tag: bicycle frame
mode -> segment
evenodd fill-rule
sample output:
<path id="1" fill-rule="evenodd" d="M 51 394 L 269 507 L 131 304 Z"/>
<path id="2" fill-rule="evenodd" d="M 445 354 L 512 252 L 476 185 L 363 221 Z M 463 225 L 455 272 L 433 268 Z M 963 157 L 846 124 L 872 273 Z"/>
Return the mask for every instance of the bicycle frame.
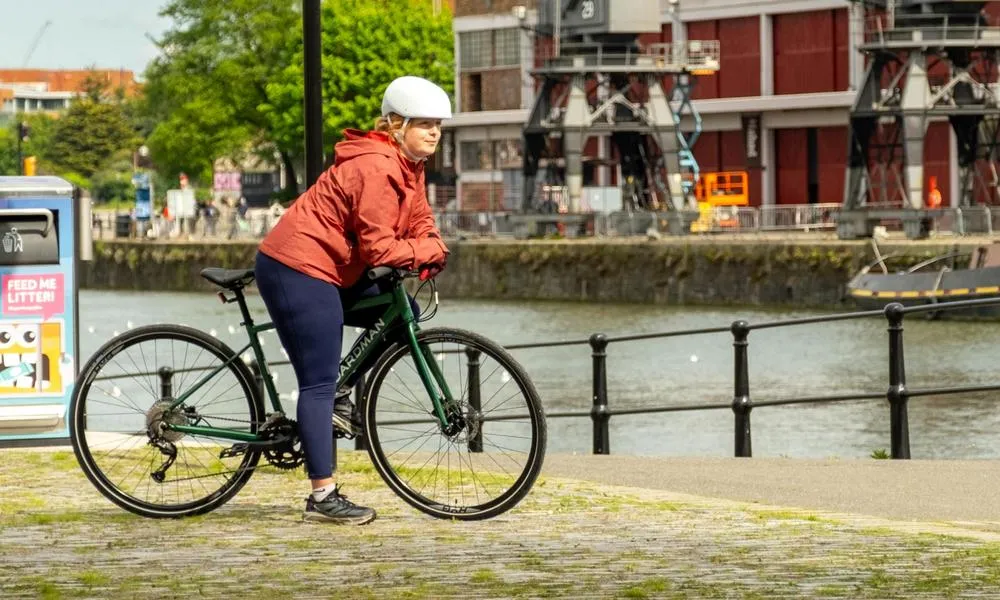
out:
<path id="1" fill-rule="evenodd" d="M 419 327 L 401 280 L 395 280 L 391 290 L 370 298 L 362 299 L 347 310 L 345 316 L 364 309 L 385 306 L 385 310 L 372 329 L 365 330 L 340 362 L 338 381 L 352 384 L 360 377 L 359 366 L 376 353 L 382 353 L 389 345 L 388 334 L 401 326 L 404 330 L 405 340 L 410 348 L 418 374 L 433 405 L 433 412 L 443 428 L 448 427 L 448 416 L 444 406 L 454 406 L 454 398 L 429 348 L 422 347 L 417 340 Z M 194 383 L 192 387 L 171 402 L 166 411 L 177 409 L 194 393 L 247 351 L 252 350 L 257 366 L 255 375 L 261 379 L 264 390 L 275 412 L 284 412 L 260 343 L 259 334 L 276 327 L 273 323 L 255 325 L 242 292 L 237 290 L 231 299 L 219 291 L 220 298 L 226 303 L 237 302 L 239 306 L 249 341 L 229 359 Z M 199 425 L 165 424 L 166 429 L 183 433 L 195 434 L 246 442 L 261 441 L 258 433 Z"/>

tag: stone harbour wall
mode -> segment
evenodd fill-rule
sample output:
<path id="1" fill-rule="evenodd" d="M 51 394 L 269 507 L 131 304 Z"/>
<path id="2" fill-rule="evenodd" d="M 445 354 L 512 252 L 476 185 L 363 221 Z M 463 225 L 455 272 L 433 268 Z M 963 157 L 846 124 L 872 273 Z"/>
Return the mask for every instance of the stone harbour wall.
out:
<path id="1" fill-rule="evenodd" d="M 437 278 L 442 295 L 469 298 L 549 300 L 670 304 L 792 306 L 806 308 L 836 308 L 849 306 L 845 285 L 858 270 L 875 260 L 871 243 L 808 238 L 793 240 L 686 238 L 647 240 L 637 238 L 619 240 L 449 241 L 452 254 L 446 271 Z M 231 243 L 218 244 L 125 242 L 99 242 L 95 244 L 95 260 L 81 269 L 81 287 L 100 289 L 183 291 L 210 290 L 214 287 L 197 274 L 203 267 L 252 268 L 257 244 Z M 972 247 L 977 243 L 972 239 L 959 242 L 899 242 L 880 246 L 881 255 L 899 253 L 889 264 L 894 269 L 934 256 Z"/>

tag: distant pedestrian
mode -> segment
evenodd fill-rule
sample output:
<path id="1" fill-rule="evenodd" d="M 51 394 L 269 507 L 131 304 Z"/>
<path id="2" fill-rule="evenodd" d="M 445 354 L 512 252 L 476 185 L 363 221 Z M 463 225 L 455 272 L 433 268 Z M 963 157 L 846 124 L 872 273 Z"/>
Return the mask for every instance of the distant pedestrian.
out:
<path id="1" fill-rule="evenodd" d="M 210 199 L 204 204 L 203 215 L 205 225 L 204 232 L 204 237 L 215 237 L 216 233 L 216 226 L 219 216 L 219 212 L 215 204 L 213 199 Z"/>
<path id="2" fill-rule="evenodd" d="M 229 227 L 226 235 L 226 239 L 232 239 L 238 235 L 238 225 L 239 215 L 237 210 L 233 203 L 233 199 L 227 199 L 224 205 L 225 210 L 223 222 Z"/>

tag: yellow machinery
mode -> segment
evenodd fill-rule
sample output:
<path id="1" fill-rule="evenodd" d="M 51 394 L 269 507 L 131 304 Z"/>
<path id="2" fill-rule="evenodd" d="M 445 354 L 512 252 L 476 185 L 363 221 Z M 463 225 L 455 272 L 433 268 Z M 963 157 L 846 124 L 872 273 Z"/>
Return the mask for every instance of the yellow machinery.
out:
<path id="1" fill-rule="evenodd" d="M 738 207 L 749 205 L 748 182 L 748 173 L 744 171 L 727 171 L 702 173 L 695 187 L 700 216 L 691 226 L 691 232 L 706 232 L 719 228 L 734 229 L 739 227 Z M 715 210 L 720 207 L 733 207 L 729 211 Z"/>

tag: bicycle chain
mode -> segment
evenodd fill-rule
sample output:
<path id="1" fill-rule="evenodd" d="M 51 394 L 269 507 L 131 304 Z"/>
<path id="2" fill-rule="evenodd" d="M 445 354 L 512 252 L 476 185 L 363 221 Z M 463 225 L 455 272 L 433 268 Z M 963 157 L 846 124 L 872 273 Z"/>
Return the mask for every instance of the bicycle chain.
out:
<path id="1" fill-rule="evenodd" d="M 305 455 L 295 429 L 295 422 L 286 418 L 283 413 L 277 412 L 268 415 L 265 421 L 261 422 L 218 416 L 205 417 L 197 414 L 198 420 L 211 420 L 231 422 L 259 426 L 258 434 L 267 434 L 272 427 L 274 432 L 280 432 L 282 427 L 291 427 L 291 438 L 285 442 L 272 446 L 267 446 L 261 449 L 261 453 L 270 465 L 282 470 L 289 470 L 297 468 L 305 463 Z"/>

